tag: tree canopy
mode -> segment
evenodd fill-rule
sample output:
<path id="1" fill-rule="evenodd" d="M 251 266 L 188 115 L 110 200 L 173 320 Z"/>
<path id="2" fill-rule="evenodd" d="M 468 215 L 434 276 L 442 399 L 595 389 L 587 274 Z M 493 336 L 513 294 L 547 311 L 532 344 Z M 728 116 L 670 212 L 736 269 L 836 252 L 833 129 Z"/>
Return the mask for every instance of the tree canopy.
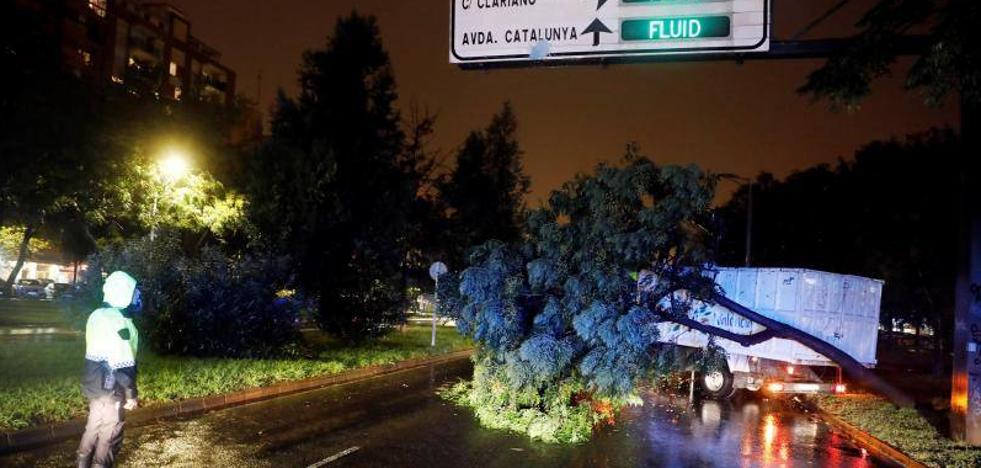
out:
<path id="1" fill-rule="evenodd" d="M 46 30 L 36 14 L 4 2 L 0 16 L 0 69 L 4 70 L 0 79 L 0 114 L 7 116 L 0 128 L 0 227 L 14 227 L 22 234 L 18 248 L 13 253 L 19 259 L 7 279 L 8 286 L 17 275 L 34 238 L 40 234 L 54 232 L 54 221 L 73 218 L 93 208 L 91 203 L 105 174 L 109 173 L 116 152 L 112 140 L 100 137 L 106 121 L 106 104 L 96 88 L 63 68 L 61 62 L 62 51 L 55 37 Z"/>
<path id="2" fill-rule="evenodd" d="M 918 53 L 906 80 L 907 88 L 923 90 L 927 102 L 938 103 L 951 93 L 959 93 L 964 102 L 981 105 L 981 51 L 975 44 L 981 43 L 981 4 L 975 0 L 879 0 L 863 17 L 857 25 L 861 31 L 850 44 L 831 57 L 825 65 L 812 73 L 800 91 L 820 99 L 828 99 L 834 106 L 847 107 L 854 106 L 871 91 L 871 82 L 888 74 L 901 52 L 902 39 L 909 35 L 925 33 L 926 39 L 922 52 Z"/>

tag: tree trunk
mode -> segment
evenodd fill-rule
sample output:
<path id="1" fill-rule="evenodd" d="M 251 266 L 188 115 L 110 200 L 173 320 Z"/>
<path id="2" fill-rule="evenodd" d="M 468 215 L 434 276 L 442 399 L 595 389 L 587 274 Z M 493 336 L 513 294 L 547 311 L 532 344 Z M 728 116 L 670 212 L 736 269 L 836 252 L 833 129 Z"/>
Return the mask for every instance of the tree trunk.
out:
<path id="1" fill-rule="evenodd" d="M 761 315 L 721 295 L 717 295 L 715 299 L 721 304 L 734 312 L 762 325 L 779 337 L 795 341 L 805 346 L 837 363 L 846 374 L 884 396 L 898 406 L 905 407 L 914 407 L 913 399 L 881 378 L 852 357 L 840 349 L 814 336 L 795 328 Z"/>
<path id="2" fill-rule="evenodd" d="M 26 260 L 29 253 L 29 244 L 36 232 L 36 228 L 32 226 L 26 226 L 19 249 L 17 262 L 11 271 L 6 282 L 5 287 L 9 295 L 12 295 L 13 286 Z"/>

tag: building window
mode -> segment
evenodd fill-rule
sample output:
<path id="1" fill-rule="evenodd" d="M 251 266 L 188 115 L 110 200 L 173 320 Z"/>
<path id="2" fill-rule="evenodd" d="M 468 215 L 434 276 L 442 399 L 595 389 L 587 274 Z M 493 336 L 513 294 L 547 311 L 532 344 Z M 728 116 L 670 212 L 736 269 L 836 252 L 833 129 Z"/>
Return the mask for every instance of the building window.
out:
<path id="1" fill-rule="evenodd" d="M 185 42 L 189 41 L 188 40 L 189 24 L 186 22 L 177 18 L 173 18 L 173 36 L 180 41 Z"/>
<path id="2" fill-rule="evenodd" d="M 88 3 L 89 8 L 95 12 L 97 16 L 102 17 L 106 17 L 107 0 L 89 0 Z"/>
<path id="3" fill-rule="evenodd" d="M 186 62 L 186 57 L 183 51 L 175 47 L 171 49 L 170 64 L 170 72 L 171 76 L 178 76 L 184 73 L 184 69 Z"/>
<path id="4" fill-rule="evenodd" d="M 92 61 L 92 57 L 90 52 L 81 49 L 77 49 L 79 50 L 77 51 L 82 62 L 85 66 L 91 66 Z"/>

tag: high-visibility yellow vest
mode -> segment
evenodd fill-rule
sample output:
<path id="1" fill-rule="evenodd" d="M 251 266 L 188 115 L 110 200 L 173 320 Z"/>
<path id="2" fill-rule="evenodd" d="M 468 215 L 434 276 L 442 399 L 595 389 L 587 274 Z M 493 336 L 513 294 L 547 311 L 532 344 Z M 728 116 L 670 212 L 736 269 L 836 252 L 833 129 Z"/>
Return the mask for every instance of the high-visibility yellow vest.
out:
<path id="1" fill-rule="evenodd" d="M 138 332 L 132 320 L 123 316 L 119 309 L 111 308 L 101 308 L 92 312 L 87 322 L 86 329 L 86 359 L 97 362 L 106 362 L 111 369 L 117 369 L 134 366 L 136 362 L 135 358 L 138 350 Z"/>
<path id="2" fill-rule="evenodd" d="M 103 287 L 104 302 L 109 306 L 92 311 L 86 326 L 86 359 L 97 362 L 106 362 L 112 370 L 135 366 L 138 347 L 138 332 L 131 318 L 126 318 L 120 310 L 129 306 L 136 290 L 136 280 L 126 273 L 118 271 L 108 276 Z"/>

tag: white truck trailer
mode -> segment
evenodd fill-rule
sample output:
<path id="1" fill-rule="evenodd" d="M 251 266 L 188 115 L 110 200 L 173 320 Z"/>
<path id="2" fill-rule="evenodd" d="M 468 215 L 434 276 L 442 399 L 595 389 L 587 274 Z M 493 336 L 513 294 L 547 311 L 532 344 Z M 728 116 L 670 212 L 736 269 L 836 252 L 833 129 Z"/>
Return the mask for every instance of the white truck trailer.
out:
<path id="1" fill-rule="evenodd" d="M 843 351 L 867 368 L 875 367 L 882 280 L 803 269 L 769 268 L 718 268 L 713 271 L 723 296 L 756 313 L 809 334 Z M 845 388 L 835 362 L 796 341 L 782 338 L 774 338 L 748 347 L 730 340 L 716 337 L 714 342 L 726 351 L 728 368 L 712 370 L 701 374 L 698 379 L 704 393 L 714 398 L 728 398 L 738 389 L 766 392 L 770 394 L 843 393 Z M 747 318 L 722 305 L 695 301 L 690 309 L 689 318 L 700 323 L 740 335 L 750 336 L 765 331 L 766 327 Z M 659 326 L 660 342 L 691 348 L 705 348 L 710 339 L 708 334 L 673 322 L 661 322 Z M 643 274 L 639 286 L 645 287 Z"/>

